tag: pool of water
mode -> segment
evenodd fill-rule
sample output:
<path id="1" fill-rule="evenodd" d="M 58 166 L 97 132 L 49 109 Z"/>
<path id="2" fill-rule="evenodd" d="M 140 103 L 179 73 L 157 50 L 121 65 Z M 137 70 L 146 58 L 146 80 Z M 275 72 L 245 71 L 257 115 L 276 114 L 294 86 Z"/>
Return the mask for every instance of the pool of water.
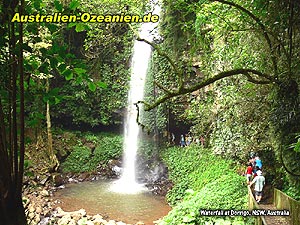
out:
<path id="1" fill-rule="evenodd" d="M 60 190 L 55 194 L 55 198 L 59 199 L 62 202 L 58 205 L 65 211 L 74 211 L 83 208 L 90 215 L 100 214 L 108 219 L 112 219 L 118 221 L 122 221 L 126 223 L 134 223 L 141 221 L 148 225 L 161 218 L 167 214 L 170 210 L 170 208 L 165 201 L 163 197 L 154 195 L 148 191 L 142 191 L 136 194 L 124 194 L 111 191 L 112 181 L 96 181 L 92 182 L 86 182 L 75 184 L 68 184 L 65 189 Z"/>

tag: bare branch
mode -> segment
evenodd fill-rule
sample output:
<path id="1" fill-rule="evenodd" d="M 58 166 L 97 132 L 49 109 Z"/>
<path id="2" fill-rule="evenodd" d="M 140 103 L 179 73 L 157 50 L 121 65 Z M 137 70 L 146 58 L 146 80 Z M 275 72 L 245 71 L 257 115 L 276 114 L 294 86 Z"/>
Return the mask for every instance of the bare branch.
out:
<path id="1" fill-rule="evenodd" d="M 167 55 L 164 51 L 163 53 L 160 48 L 155 44 L 145 39 L 139 38 L 138 36 L 137 40 L 140 41 L 142 41 L 148 44 L 154 48 L 158 54 L 166 59 L 171 65 L 178 80 L 178 88 L 179 90 L 184 89 L 183 74 L 178 68 L 175 63 L 170 57 L 171 56 Z"/>
<path id="2" fill-rule="evenodd" d="M 161 89 L 168 93 L 172 92 L 169 90 L 161 84 L 156 81 L 154 81 L 155 85 L 159 87 Z"/>
<path id="3" fill-rule="evenodd" d="M 145 39 L 138 37 L 137 38 L 138 41 L 142 41 L 148 44 L 153 48 L 155 49 L 158 54 L 166 59 L 171 65 L 176 75 L 179 76 L 180 74 L 176 65 L 174 61 L 164 52 L 162 52 L 160 48 L 155 44 Z"/>
<path id="4" fill-rule="evenodd" d="M 248 79 L 249 82 L 256 84 L 269 84 L 272 83 L 268 80 L 257 80 L 252 77 L 249 73 L 246 73 L 245 75 Z"/>
<path id="5" fill-rule="evenodd" d="M 236 75 L 245 75 L 248 79 L 250 82 L 258 84 L 266 84 L 277 83 L 279 82 L 272 77 L 273 76 L 268 75 L 256 70 L 252 69 L 235 69 L 233 70 L 220 72 L 220 73 L 212 77 L 206 79 L 192 86 L 186 87 L 181 89 L 173 90 L 175 91 L 170 91 L 167 93 L 158 98 L 155 102 L 151 103 L 147 103 L 143 101 L 137 102 L 145 105 L 145 111 L 149 111 L 154 108 L 172 98 L 181 95 L 194 92 L 195 91 L 203 88 L 215 82 L 224 78 Z M 260 77 L 266 79 L 264 80 L 255 80 L 252 76 L 251 78 L 250 73 L 254 74 Z"/>

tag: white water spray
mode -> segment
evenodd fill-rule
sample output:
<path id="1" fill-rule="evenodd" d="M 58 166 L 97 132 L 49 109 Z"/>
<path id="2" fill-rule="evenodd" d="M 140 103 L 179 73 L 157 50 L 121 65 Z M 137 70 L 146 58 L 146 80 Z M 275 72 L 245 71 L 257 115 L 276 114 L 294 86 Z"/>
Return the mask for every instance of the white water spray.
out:
<path id="1" fill-rule="evenodd" d="M 144 186 L 136 182 L 136 172 L 135 170 L 136 158 L 138 147 L 138 139 L 140 128 L 136 121 L 137 117 L 137 109 L 134 104 L 143 99 L 144 93 L 144 86 L 151 54 L 151 46 L 144 42 L 138 41 L 134 41 L 133 54 L 131 67 L 132 71 L 131 72 L 130 87 L 128 95 L 128 103 L 126 116 L 124 130 L 124 142 L 123 165 L 123 169 L 121 177 L 112 187 L 113 191 L 124 193 L 131 194 L 144 190 Z M 140 37 L 150 41 L 153 39 L 150 33 L 155 28 L 156 24 L 150 23 L 144 23 L 141 27 L 139 34 Z M 152 13 L 159 15 L 156 11 Z"/>

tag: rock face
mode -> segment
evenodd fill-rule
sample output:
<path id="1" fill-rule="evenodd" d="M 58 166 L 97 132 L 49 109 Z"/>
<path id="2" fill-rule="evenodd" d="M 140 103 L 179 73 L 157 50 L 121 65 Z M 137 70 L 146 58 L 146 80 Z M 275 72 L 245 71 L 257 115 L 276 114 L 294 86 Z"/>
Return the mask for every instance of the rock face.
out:
<path id="1" fill-rule="evenodd" d="M 98 214 L 93 216 L 86 215 L 85 209 L 81 209 L 77 211 L 70 212 L 66 212 L 61 209 L 59 207 L 49 212 L 47 216 L 40 216 L 36 211 L 32 213 L 29 213 L 28 220 L 28 224 L 31 225 L 47 225 L 51 224 L 64 225 L 133 225 L 131 224 L 127 224 L 123 222 L 119 221 L 112 220 L 106 221 L 102 216 Z M 138 225 L 146 225 L 142 222 L 140 221 L 135 224 Z"/>
<path id="2" fill-rule="evenodd" d="M 156 157 L 146 160 L 142 158 L 144 157 L 139 156 L 138 161 L 137 159 L 138 164 L 137 166 L 139 169 L 137 173 L 138 178 L 142 181 L 140 182 L 146 183 L 146 187 L 154 194 L 158 195 L 165 196 L 170 189 L 172 188 L 173 184 L 168 178 L 168 170 L 166 166 L 162 161 L 155 158 Z"/>

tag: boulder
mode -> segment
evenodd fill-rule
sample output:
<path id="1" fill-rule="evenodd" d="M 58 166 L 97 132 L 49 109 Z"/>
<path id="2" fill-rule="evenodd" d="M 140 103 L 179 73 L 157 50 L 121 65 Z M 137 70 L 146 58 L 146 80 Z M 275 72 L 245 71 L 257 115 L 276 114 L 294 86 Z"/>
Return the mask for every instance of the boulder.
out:
<path id="1" fill-rule="evenodd" d="M 48 191 L 44 189 L 39 193 L 44 197 L 49 197 L 50 195 Z"/>
<path id="2" fill-rule="evenodd" d="M 101 225 L 106 224 L 107 221 L 103 219 L 103 217 L 101 215 L 97 214 L 98 215 L 94 215 L 91 220 L 93 221 L 94 225 Z"/>
<path id="3" fill-rule="evenodd" d="M 116 225 L 128 225 L 126 223 L 119 221 L 120 222 L 116 222 Z"/>
<path id="4" fill-rule="evenodd" d="M 53 181 L 55 186 L 58 187 L 64 184 L 65 182 L 63 176 L 60 174 L 54 174 L 52 175 L 52 179 Z"/>
<path id="5" fill-rule="evenodd" d="M 93 225 L 95 224 L 91 221 L 87 220 L 87 218 L 80 218 L 82 219 L 78 220 L 77 224 L 80 225 Z"/>
<path id="6" fill-rule="evenodd" d="M 146 224 L 141 221 L 140 221 L 135 224 L 137 225 L 144 225 Z"/>
<path id="7" fill-rule="evenodd" d="M 70 215 L 68 214 L 65 215 L 57 221 L 57 225 L 65 225 L 70 224 L 68 223 L 72 220 Z"/>
<path id="8" fill-rule="evenodd" d="M 116 221 L 112 220 L 110 220 L 105 224 L 108 225 L 116 225 Z"/>

